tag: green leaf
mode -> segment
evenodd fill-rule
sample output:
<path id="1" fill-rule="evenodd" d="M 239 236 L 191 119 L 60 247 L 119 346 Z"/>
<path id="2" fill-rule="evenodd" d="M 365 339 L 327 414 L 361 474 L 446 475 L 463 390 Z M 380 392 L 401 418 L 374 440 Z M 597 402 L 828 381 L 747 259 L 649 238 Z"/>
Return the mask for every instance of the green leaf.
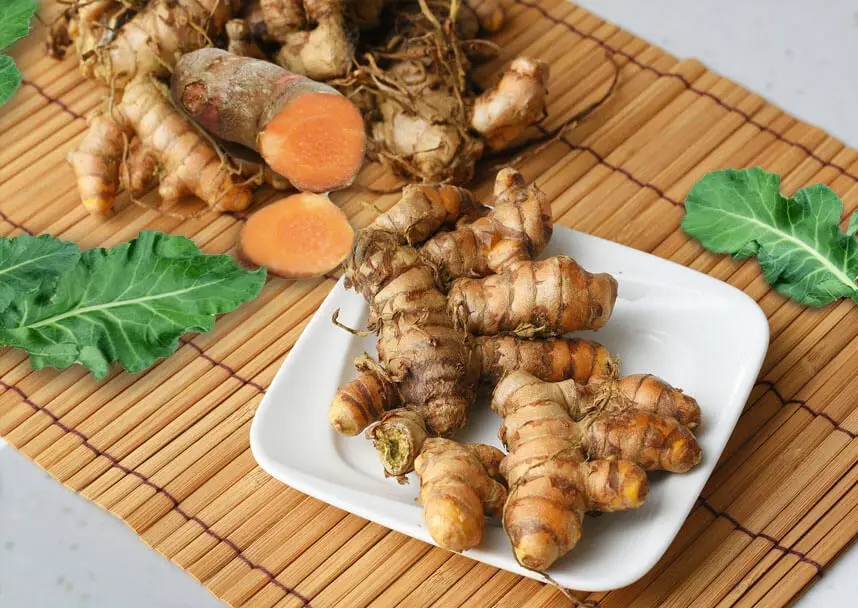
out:
<path id="1" fill-rule="evenodd" d="M 6 103 L 11 97 L 20 85 L 22 81 L 22 76 L 20 72 L 17 68 L 12 58 L 5 55 L 0 55 L 0 106 Z"/>
<path id="2" fill-rule="evenodd" d="M 108 249 L 85 250 L 76 265 L 61 277 L 52 298 L 33 296 L 15 300 L 2 316 L 0 344 L 21 348 L 28 352 L 34 370 L 50 365 L 62 370 L 75 363 L 83 364 L 99 379 L 106 375 L 110 364 L 117 361 L 132 373 L 139 372 L 176 350 L 179 336 L 187 332 L 205 332 L 211 330 L 217 314 L 225 313 L 257 296 L 265 280 L 265 269 L 250 271 L 242 268 L 229 255 L 203 255 L 188 238 L 147 231 L 131 242 Z"/>
<path id="3" fill-rule="evenodd" d="M 14 299 L 25 296 L 31 292 L 39 290 L 43 293 L 47 290 L 52 290 L 60 276 L 75 265 L 80 257 L 80 251 L 75 244 L 62 241 L 49 235 L 35 236 L 21 236 L 13 238 L 0 238 L 0 312 L 6 309 Z"/>
<path id="4" fill-rule="evenodd" d="M 822 306 L 842 297 L 858 298 L 858 240 L 840 231 L 839 224 L 843 210 L 842 202 L 834 191 L 821 183 L 799 190 L 791 199 L 779 193 L 780 177 L 758 168 L 740 170 L 727 169 L 708 174 L 696 183 L 688 194 L 682 226 L 686 233 L 697 239 L 709 250 L 720 253 L 729 253 L 738 258 L 756 256 L 767 281 L 781 293 L 801 303 L 815 307 Z M 849 228 L 854 231 L 858 222 L 854 215 Z"/>
<path id="5" fill-rule="evenodd" d="M 31 20 L 37 9 L 37 2 L 33 0 L 0 0 L 0 50 L 2 50 L 29 33 Z M 0 107 L 9 100 L 22 82 L 22 75 L 15 65 L 14 60 L 6 55 L 0 55 Z"/>
<path id="6" fill-rule="evenodd" d="M 851 216 L 846 232 L 847 236 L 855 236 L 858 231 L 858 210 L 855 210 Z"/>
<path id="7" fill-rule="evenodd" d="M 30 23 L 37 9 L 37 2 L 34 0 L 2 0 L 0 3 L 0 51 L 9 46 L 17 40 L 28 34 L 30 30 Z"/>

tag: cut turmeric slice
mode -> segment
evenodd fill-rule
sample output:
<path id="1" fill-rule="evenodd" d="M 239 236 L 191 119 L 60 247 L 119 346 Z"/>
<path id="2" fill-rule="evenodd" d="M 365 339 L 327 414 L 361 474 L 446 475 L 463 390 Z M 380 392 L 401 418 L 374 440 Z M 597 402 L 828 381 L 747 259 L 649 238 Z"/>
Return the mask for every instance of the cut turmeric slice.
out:
<path id="1" fill-rule="evenodd" d="M 351 101 L 340 95 L 327 92 L 306 92 L 294 100 L 284 105 L 259 134 L 259 152 L 273 169 L 285 177 L 298 189 L 314 192 L 325 192 L 342 188 L 351 184 L 361 167 L 365 152 L 365 136 L 363 120 L 359 111 Z"/>
<path id="2" fill-rule="evenodd" d="M 350 253 L 354 238 L 354 232 L 345 213 L 324 195 L 309 193 L 298 193 L 279 200 L 253 214 L 249 219 L 239 235 L 238 256 L 244 261 L 252 265 L 265 267 L 270 274 L 287 279 L 300 279 L 320 276 L 336 268 Z"/>

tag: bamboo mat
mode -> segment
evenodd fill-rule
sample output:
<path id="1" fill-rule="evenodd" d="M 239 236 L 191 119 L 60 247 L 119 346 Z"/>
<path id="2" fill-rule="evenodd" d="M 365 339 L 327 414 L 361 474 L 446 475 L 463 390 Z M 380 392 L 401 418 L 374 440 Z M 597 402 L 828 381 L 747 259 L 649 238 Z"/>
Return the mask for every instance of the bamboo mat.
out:
<path id="1" fill-rule="evenodd" d="M 681 232 L 682 202 L 692 183 L 710 169 L 759 165 L 782 174 L 786 191 L 822 181 L 840 193 L 849 212 L 858 205 L 858 153 L 692 60 L 680 60 L 563 0 L 508 0 L 511 23 L 495 38 L 508 52 L 534 55 L 551 63 L 549 128 L 588 104 L 606 87 L 612 74 L 606 51 L 622 66 L 620 86 L 607 104 L 520 168 L 549 195 L 557 223 L 616 241 L 708 273 L 743 290 L 760 303 L 770 321 L 771 345 L 756 388 L 717 469 L 670 550 L 651 572 L 630 587 L 587 597 L 600 607 L 779 606 L 793 601 L 857 536 L 858 516 L 858 306 L 845 300 L 820 310 L 806 310 L 769 289 L 754 261 L 737 261 L 707 253 Z M 177 353 L 138 376 L 115 372 L 99 383 L 79 369 L 32 372 L 24 356 L 9 349 L 0 351 L 0 431 L 6 440 L 67 486 L 122 518 L 145 542 L 191 573 L 226 603 L 250 607 L 335 606 L 510 606 L 531 608 L 568 605 L 569 601 L 553 588 L 429 546 L 309 498 L 268 477 L 253 461 L 248 444 L 248 426 L 263 393 L 311 315 L 335 283 L 333 278 L 296 282 L 269 280 L 259 299 L 220 319 L 209 335 L 187 336 Z M 13 50 L 26 83 L 0 115 L 0 234 L 50 233 L 89 247 L 121 243 L 147 228 L 191 236 L 207 253 L 232 250 L 242 218 L 215 215 L 181 221 L 127 203 L 107 222 L 89 217 L 80 205 L 65 157 L 83 135 L 86 114 L 100 104 L 106 92 L 80 78 L 73 58 L 59 63 L 42 56 L 43 26 Z M 358 227 L 373 218 L 367 195 L 347 191 L 334 197 Z M 375 165 L 362 172 L 360 183 L 385 188 L 397 183 Z M 396 199 L 386 195 L 372 202 L 385 209 Z M 480 69 L 487 85 L 498 63 Z M 56 4 L 43 2 L 43 18 L 56 13 Z M 482 179 L 476 189 L 486 195 L 489 181 Z"/>

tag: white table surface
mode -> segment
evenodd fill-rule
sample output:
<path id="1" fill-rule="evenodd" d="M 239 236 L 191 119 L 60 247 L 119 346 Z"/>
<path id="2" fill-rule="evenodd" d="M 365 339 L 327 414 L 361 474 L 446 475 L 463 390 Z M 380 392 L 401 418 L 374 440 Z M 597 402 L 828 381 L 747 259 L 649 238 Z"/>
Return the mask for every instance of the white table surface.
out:
<path id="1" fill-rule="evenodd" d="M 851 145 L 858 148 L 858 86 L 853 63 L 858 54 L 858 0 L 811 2 L 804 0 L 648 0 L 582 0 L 581 5 L 681 57 L 697 57 L 713 69 L 759 93 L 803 120 L 819 125 Z M 145 546 L 122 522 L 50 479 L 46 474 L 0 441 L 0 606 L 62 608 L 109 607 L 217 608 L 223 605 L 185 573 Z M 798 603 L 799 608 L 850 605 L 858 595 L 858 549 L 852 549 L 831 568 Z"/>

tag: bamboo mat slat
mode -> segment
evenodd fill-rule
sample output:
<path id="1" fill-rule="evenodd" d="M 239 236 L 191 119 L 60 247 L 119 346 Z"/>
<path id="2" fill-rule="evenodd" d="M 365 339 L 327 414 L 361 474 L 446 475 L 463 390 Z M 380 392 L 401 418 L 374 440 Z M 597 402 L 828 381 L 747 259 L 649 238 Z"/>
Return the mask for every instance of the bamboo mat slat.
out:
<path id="1" fill-rule="evenodd" d="M 770 320 L 771 342 L 761 375 L 720 462 L 674 543 L 659 563 L 637 583 L 613 592 L 575 595 L 600 607 L 783 606 L 801 595 L 858 536 L 858 308 L 847 300 L 813 311 L 786 300 L 766 285 L 754 260 L 734 260 L 706 252 L 679 229 L 685 195 L 700 175 L 717 168 L 759 165 L 782 174 L 785 192 L 821 181 L 843 197 L 847 216 L 858 204 L 858 153 L 693 60 L 681 60 L 564 0 L 504 0 L 511 22 L 494 39 L 511 54 L 531 54 L 551 64 L 548 130 L 587 106 L 611 81 L 608 53 L 622 69 L 615 94 L 600 108 L 537 155 L 523 159 L 520 169 L 549 195 L 556 223 L 610 239 L 702 271 L 742 289 L 758 302 Z M 312 499 L 270 478 L 254 462 L 248 446 L 248 427 L 260 399 L 304 327 L 338 278 L 333 276 L 295 283 L 270 278 L 258 299 L 219 320 L 211 334 L 185 337 L 176 354 L 135 376 L 115 371 L 99 383 L 79 369 L 33 372 L 20 352 L 0 350 L 0 435 L 61 482 L 123 519 L 147 543 L 193 575 L 228 604 L 257 608 L 313 606 L 504 607 L 546 608 L 570 605 L 556 589 L 434 548 Z M 22 89 L 0 112 L 0 236 L 49 233 L 89 247 L 115 245 L 148 228 L 190 236 L 208 253 L 232 251 L 243 216 L 210 216 L 181 220 L 125 203 L 107 220 L 92 218 L 81 208 L 65 156 L 82 138 L 87 114 L 102 103 L 106 92 L 79 76 L 74 58 L 59 63 L 42 55 L 43 26 L 11 50 L 24 74 Z M 347 191 L 333 196 L 358 228 L 373 219 L 372 205 L 387 209 L 397 198 Z M 383 189 L 398 182 L 375 164 L 362 171 L 359 183 Z M 482 168 L 473 187 L 481 197 L 490 193 L 492 176 Z M 478 69 L 480 82 L 488 86 L 503 60 L 495 60 Z M 60 7 L 45 1 L 41 15 L 48 20 Z"/>

